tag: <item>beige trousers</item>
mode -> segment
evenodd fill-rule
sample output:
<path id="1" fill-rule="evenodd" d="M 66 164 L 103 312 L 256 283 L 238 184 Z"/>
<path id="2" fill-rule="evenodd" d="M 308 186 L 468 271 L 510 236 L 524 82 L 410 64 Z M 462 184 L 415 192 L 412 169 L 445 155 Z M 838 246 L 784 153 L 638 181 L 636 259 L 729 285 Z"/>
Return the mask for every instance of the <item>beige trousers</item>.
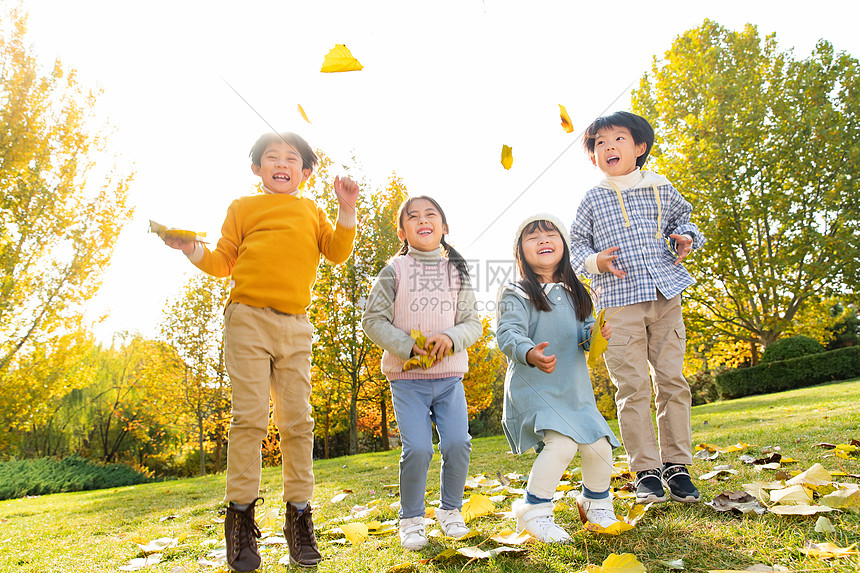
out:
<path id="1" fill-rule="evenodd" d="M 225 359 L 232 386 L 232 417 L 228 440 L 228 455 L 225 502 L 249 503 L 259 495 L 262 462 L 261 445 L 267 433 L 270 396 L 274 406 L 274 420 L 279 433 L 283 472 L 283 501 L 303 502 L 311 499 L 314 485 L 313 466 L 313 422 L 310 403 L 311 386 L 310 373 L 313 328 L 306 315 L 287 315 L 268 308 L 259 308 L 233 302 L 225 311 Z"/>
<path id="2" fill-rule="evenodd" d="M 658 290 L 658 300 L 621 307 L 608 307 L 605 314 L 612 328 L 612 336 L 605 354 L 605 361 L 611 378 L 617 388 L 616 401 L 622 440 L 629 457 L 630 470 L 637 471 L 657 468 L 663 463 L 676 463 L 688 465 L 692 463 L 691 406 L 691 392 L 682 372 L 686 340 L 685 328 L 682 317 L 680 295 L 668 300 Z M 654 391 L 658 439 L 655 440 L 650 403 Z"/>

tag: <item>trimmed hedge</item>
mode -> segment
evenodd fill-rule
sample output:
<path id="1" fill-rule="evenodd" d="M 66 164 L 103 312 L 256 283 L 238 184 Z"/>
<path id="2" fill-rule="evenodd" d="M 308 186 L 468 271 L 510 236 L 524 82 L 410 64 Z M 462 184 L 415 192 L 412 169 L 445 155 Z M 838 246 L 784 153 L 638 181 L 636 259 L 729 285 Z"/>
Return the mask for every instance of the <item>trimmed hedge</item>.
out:
<path id="1" fill-rule="evenodd" d="M 860 347 L 855 346 L 759 365 L 754 367 L 737 369 L 717 375 L 715 381 L 720 398 L 725 399 L 737 398 L 749 395 L 769 393 L 814 385 L 830 381 L 847 379 L 860 375 Z"/>
<path id="2" fill-rule="evenodd" d="M 761 359 L 761 364 L 776 362 L 823 352 L 825 351 L 825 347 L 815 340 L 805 335 L 797 335 L 780 339 L 773 342 L 765 349 Z"/>
<path id="3" fill-rule="evenodd" d="M 150 482 L 151 478 L 123 464 L 99 464 L 77 456 L 69 456 L 62 459 L 46 458 L 0 462 L 0 500 L 23 497 L 27 495 L 38 495 L 67 492 L 100 489 L 133 485 Z"/>

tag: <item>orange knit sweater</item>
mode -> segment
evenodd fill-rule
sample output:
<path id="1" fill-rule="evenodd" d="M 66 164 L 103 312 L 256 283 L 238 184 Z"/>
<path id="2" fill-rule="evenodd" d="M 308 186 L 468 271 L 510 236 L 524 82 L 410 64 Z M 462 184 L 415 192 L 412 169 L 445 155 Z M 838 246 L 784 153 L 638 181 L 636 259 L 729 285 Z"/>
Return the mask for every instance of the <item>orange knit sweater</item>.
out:
<path id="1" fill-rule="evenodd" d="M 233 201 L 228 210 L 221 232 L 221 236 L 214 251 L 204 247 L 203 258 L 193 264 L 207 273 L 219 277 L 232 276 L 233 282 L 228 303 L 237 302 L 256 307 L 270 307 L 282 312 L 293 314 L 303 314 L 309 306 L 317 269 L 321 255 L 335 264 L 343 262 L 351 255 L 356 229 L 332 225 L 325 212 L 310 199 L 291 195 L 266 194 L 244 197 Z"/>

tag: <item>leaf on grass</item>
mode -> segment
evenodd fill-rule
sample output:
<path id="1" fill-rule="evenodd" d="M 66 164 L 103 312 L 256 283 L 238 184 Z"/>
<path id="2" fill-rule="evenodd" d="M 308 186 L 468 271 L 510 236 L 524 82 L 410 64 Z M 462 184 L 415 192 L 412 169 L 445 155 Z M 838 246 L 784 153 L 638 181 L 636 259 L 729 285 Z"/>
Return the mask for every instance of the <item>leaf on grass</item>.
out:
<path id="1" fill-rule="evenodd" d="M 799 515 L 806 516 L 818 513 L 834 511 L 834 509 L 828 506 L 822 505 L 776 505 L 768 508 L 769 512 L 779 515 Z"/>
<path id="2" fill-rule="evenodd" d="M 131 559 L 128 564 L 119 567 L 119 571 L 135 571 L 158 564 L 162 559 L 162 554 L 157 554 L 149 555 L 143 558 L 139 558 Z"/>
<path id="3" fill-rule="evenodd" d="M 666 561 L 657 561 L 661 564 L 665 566 L 670 569 L 681 570 L 685 569 L 683 559 L 676 559 L 678 560 Z"/>
<path id="4" fill-rule="evenodd" d="M 607 527 L 603 527 L 595 523 L 588 522 L 584 525 L 584 529 L 587 531 L 609 535 L 618 535 L 626 531 L 633 529 L 633 525 L 624 521 L 619 520 Z"/>
<path id="5" fill-rule="evenodd" d="M 846 509 L 855 509 L 860 508 L 860 490 L 855 485 L 853 488 L 845 487 L 841 487 L 837 490 L 820 498 L 821 503 L 835 508 Z"/>
<path id="6" fill-rule="evenodd" d="M 635 555 L 627 553 L 622 554 L 610 554 L 603 563 L 601 567 L 604 572 L 609 573 L 645 573 L 646 569 L 638 560 Z"/>
<path id="7" fill-rule="evenodd" d="M 606 350 L 608 346 L 608 340 L 602 335 L 601 330 L 605 323 L 605 309 L 601 309 L 592 328 L 590 345 L 588 353 L 588 358 L 587 362 L 589 367 L 593 369 L 597 368 L 599 358 Z"/>
<path id="8" fill-rule="evenodd" d="M 492 540 L 498 543 L 508 545 L 520 545 L 531 539 L 531 535 L 525 530 L 520 533 L 509 529 L 503 529 L 495 535 L 490 538 Z"/>
<path id="9" fill-rule="evenodd" d="M 835 449 L 843 451 L 847 453 L 851 453 L 857 450 L 859 446 L 852 444 L 836 444 Z"/>
<path id="10" fill-rule="evenodd" d="M 695 453 L 694 458 L 703 460 L 707 460 L 711 461 L 717 458 L 720 454 L 720 452 L 716 451 L 711 452 L 710 450 L 706 449 L 700 449 Z M 745 456 L 741 456 L 742 461 Z M 746 456 L 749 457 L 752 459 L 750 456 Z"/>
<path id="11" fill-rule="evenodd" d="M 281 522 L 279 515 L 278 507 L 272 507 L 262 513 L 256 520 L 258 525 L 261 529 L 267 528 L 274 529 L 280 528 Z"/>
<path id="12" fill-rule="evenodd" d="M 357 545 L 362 543 L 368 537 L 368 528 L 365 523 L 357 522 L 345 524 L 340 527 L 347 540 L 349 540 L 352 545 Z"/>
<path id="13" fill-rule="evenodd" d="M 486 559 L 494 557 L 499 554 L 505 552 L 521 552 L 525 550 L 522 548 L 509 547 L 503 546 L 487 551 L 480 549 L 476 546 L 472 546 L 470 547 L 464 547 L 456 550 L 457 553 L 471 559 Z"/>
<path id="14" fill-rule="evenodd" d="M 433 561 L 441 562 L 449 560 L 458 555 L 456 548 L 447 548 L 433 557 L 432 560 Z"/>
<path id="15" fill-rule="evenodd" d="M 406 573 L 418 570 L 417 569 L 417 564 L 406 562 L 408 563 L 403 563 L 393 566 L 386 570 L 386 573 Z"/>
<path id="16" fill-rule="evenodd" d="M 632 504 L 628 511 L 628 512 L 624 519 L 628 523 L 632 526 L 634 526 L 638 523 L 653 504 L 653 502 L 646 504 Z"/>
<path id="17" fill-rule="evenodd" d="M 561 125 L 566 133 L 570 133 L 573 132 L 573 127 L 572 122 L 566 109 L 563 105 L 559 104 L 560 112 Z"/>
<path id="18" fill-rule="evenodd" d="M 281 536 L 274 535 L 265 538 L 259 541 L 258 543 L 265 546 L 272 545 L 286 545 L 287 543 L 286 539 Z"/>
<path id="19" fill-rule="evenodd" d="M 713 478 L 717 478 L 725 480 L 738 473 L 737 470 L 732 469 L 731 466 L 718 466 L 712 471 L 707 473 L 700 476 L 699 477 L 700 480 L 708 480 Z"/>
<path id="20" fill-rule="evenodd" d="M 824 485 L 832 482 L 832 476 L 820 463 L 816 463 L 807 470 L 801 473 L 788 481 L 787 485 L 807 484 L 818 485 Z"/>
<path id="21" fill-rule="evenodd" d="M 807 505 L 811 504 L 813 500 L 811 492 L 802 485 L 794 485 L 788 488 L 772 490 L 770 493 L 770 498 L 771 502 L 786 505 Z"/>
<path id="22" fill-rule="evenodd" d="M 737 451 L 741 451 L 751 446 L 745 443 L 740 442 L 725 448 L 718 449 L 722 453 L 731 453 Z"/>
<path id="23" fill-rule="evenodd" d="M 753 461 L 754 464 L 759 465 L 763 465 L 780 462 L 782 458 L 781 454 L 777 453 L 774 453 L 769 456 L 757 459 Z"/>
<path id="24" fill-rule="evenodd" d="M 137 544 L 141 551 L 146 555 L 151 553 L 160 552 L 165 549 L 175 547 L 179 541 L 174 538 L 164 537 L 155 539 L 146 544 Z"/>
<path id="25" fill-rule="evenodd" d="M 856 543 L 848 547 L 844 548 L 838 546 L 833 543 L 829 542 L 817 544 L 806 540 L 804 547 L 800 551 L 809 556 L 825 559 L 848 557 L 852 555 L 856 555 L 859 553 L 854 549 Z"/>
<path id="26" fill-rule="evenodd" d="M 836 529 L 828 518 L 824 516 L 819 516 L 814 527 L 814 531 L 821 533 L 829 533 L 831 534 L 836 533 Z"/>
<path id="27" fill-rule="evenodd" d="M 719 449 L 719 447 L 715 445 L 711 444 L 703 443 L 701 443 L 696 445 L 696 449 L 697 451 L 702 450 L 706 450 L 712 452 L 717 452 Z"/>
<path id="28" fill-rule="evenodd" d="M 310 124 L 312 123 L 309 119 L 300 103 L 296 105 L 300 114 L 305 121 Z"/>
<path id="29" fill-rule="evenodd" d="M 766 509 L 754 496 L 744 491 L 726 491 L 713 498 L 712 502 L 706 502 L 707 505 L 719 512 L 733 511 L 743 515 L 754 512 L 759 515 L 765 513 Z"/>
<path id="30" fill-rule="evenodd" d="M 331 73 L 355 71 L 359 71 L 364 68 L 344 44 L 337 44 L 326 54 L 320 71 L 324 73 Z"/>
<path id="31" fill-rule="evenodd" d="M 772 566 L 763 564 L 755 564 L 743 570 L 729 570 L 725 569 L 719 570 L 708 570 L 708 573 L 745 573 L 749 572 L 770 573 L 790 573 L 791 569 L 777 564 Z"/>
<path id="32" fill-rule="evenodd" d="M 332 498 L 331 497 L 330 503 L 334 504 L 339 503 L 339 502 L 344 500 L 348 495 L 348 493 L 343 492 L 336 495 Z"/>
<path id="33" fill-rule="evenodd" d="M 479 494 L 474 494 L 462 505 L 461 512 L 463 518 L 466 523 L 480 516 L 491 514 L 495 511 L 495 506 L 486 496 Z"/>

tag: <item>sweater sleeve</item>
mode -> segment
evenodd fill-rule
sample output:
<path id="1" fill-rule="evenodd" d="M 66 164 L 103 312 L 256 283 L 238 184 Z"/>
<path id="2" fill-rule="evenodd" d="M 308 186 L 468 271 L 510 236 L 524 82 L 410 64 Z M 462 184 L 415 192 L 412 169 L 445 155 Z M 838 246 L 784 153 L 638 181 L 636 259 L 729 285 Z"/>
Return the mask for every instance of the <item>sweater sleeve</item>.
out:
<path id="1" fill-rule="evenodd" d="M 230 276 L 238 258 L 239 246 L 242 242 L 241 219 L 238 209 L 238 204 L 235 200 L 230 206 L 221 229 L 221 236 L 214 251 L 210 251 L 205 245 L 198 243 L 202 248 L 202 256 L 195 246 L 194 257 L 190 259 L 196 266 L 206 273 L 216 277 L 225 277 Z"/>
<path id="2" fill-rule="evenodd" d="M 367 336 L 378 346 L 394 354 L 399 358 L 406 360 L 410 358 L 414 341 L 408 334 L 393 325 L 396 273 L 393 266 L 390 262 L 382 270 L 377 277 L 371 290 L 362 318 L 362 327 Z"/>
<path id="3" fill-rule="evenodd" d="M 595 264 L 586 266 L 586 260 L 595 254 L 593 232 L 593 216 L 591 202 L 587 193 L 579 205 L 574 221 L 571 226 L 570 235 L 571 263 L 577 273 L 589 275 L 596 269 L 596 258 L 592 260 Z"/>
<path id="4" fill-rule="evenodd" d="M 317 207 L 319 216 L 319 234 L 318 247 L 321 254 L 329 261 L 334 264 L 339 264 L 345 262 L 351 254 L 356 233 L 356 226 L 348 227 L 344 226 L 339 223 L 332 225 L 327 215 L 323 209 Z"/>
<path id="5" fill-rule="evenodd" d="M 498 315 L 497 342 L 500 349 L 507 357 L 519 363 L 530 366 L 526 360 L 526 354 L 535 346 L 535 342 L 528 336 L 529 314 L 529 302 L 516 294 L 509 288 L 505 288 L 500 299 L 497 310 Z"/>
<path id="6" fill-rule="evenodd" d="M 483 331 L 483 327 L 476 308 L 476 298 L 468 276 L 461 277 L 455 319 L 455 326 L 442 332 L 449 336 L 454 344 L 453 349 L 455 353 L 465 350 L 479 339 Z"/>

